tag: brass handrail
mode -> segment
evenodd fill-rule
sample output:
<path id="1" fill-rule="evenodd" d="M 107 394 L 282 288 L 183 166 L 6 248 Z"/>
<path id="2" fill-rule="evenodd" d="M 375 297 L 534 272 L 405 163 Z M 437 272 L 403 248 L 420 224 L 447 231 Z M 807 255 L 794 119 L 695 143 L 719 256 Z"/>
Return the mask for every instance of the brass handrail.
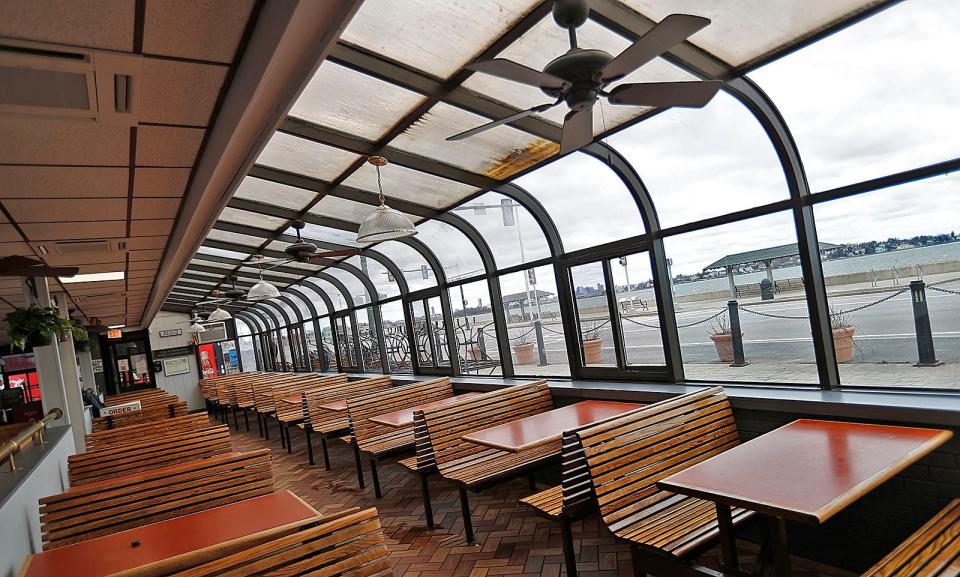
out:
<path id="1" fill-rule="evenodd" d="M 0 463 L 5 459 L 9 460 L 11 472 L 16 470 L 14 455 L 27 445 L 29 441 L 37 441 L 40 445 L 44 444 L 43 433 L 49 421 L 60 419 L 63 415 L 62 410 L 58 408 L 52 408 L 44 417 L 30 425 L 19 433 L 13 438 L 3 442 L 0 446 Z"/>

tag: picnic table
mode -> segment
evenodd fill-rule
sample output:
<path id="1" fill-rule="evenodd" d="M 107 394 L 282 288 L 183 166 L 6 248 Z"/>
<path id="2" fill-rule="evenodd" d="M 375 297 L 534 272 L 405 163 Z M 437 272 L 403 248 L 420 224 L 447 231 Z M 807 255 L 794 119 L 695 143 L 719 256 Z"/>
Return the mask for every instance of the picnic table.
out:
<path id="1" fill-rule="evenodd" d="M 458 395 L 419 405 L 375 416 L 368 418 L 372 422 L 394 428 L 400 428 L 414 425 L 414 411 L 428 409 L 462 401 L 484 394 L 480 392 L 469 392 L 461 395 Z"/>
<path id="2" fill-rule="evenodd" d="M 547 411 L 489 428 L 463 435 L 462 440 L 510 452 L 519 452 L 560 439 L 564 431 L 572 430 L 579 427 L 639 408 L 644 405 L 634 403 L 594 400 L 589 400 Z"/>
<path id="3" fill-rule="evenodd" d="M 211 552 L 223 545 L 264 531 L 303 521 L 317 515 L 316 510 L 289 491 L 282 491 L 191 514 L 34 554 L 27 561 L 19 577 L 98 577 L 149 565 L 170 565 L 187 555 L 201 559 L 204 552 Z"/>
<path id="4" fill-rule="evenodd" d="M 732 569 L 736 567 L 736 553 L 730 524 L 731 506 L 766 514 L 777 575 L 786 576 L 791 574 L 786 538 L 785 519 L 815 525 L 822 523 L 944 443 L 953 436 L 949 430 L 801 419 L 737 446 L 659 481 L 658 486 L 662 489 L 711 501 L 716 504 L 724 566 Z"/>

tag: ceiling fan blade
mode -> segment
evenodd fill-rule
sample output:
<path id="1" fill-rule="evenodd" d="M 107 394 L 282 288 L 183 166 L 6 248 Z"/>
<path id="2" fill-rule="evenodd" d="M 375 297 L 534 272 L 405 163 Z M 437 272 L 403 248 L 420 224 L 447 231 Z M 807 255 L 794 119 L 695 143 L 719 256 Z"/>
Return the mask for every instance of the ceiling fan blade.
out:
<path id="1" fill-rule="evenodd" d="M 571 111 L 567 113 L 563 126 L 560 154 L 564 154 L 578 149 L 592 142 L 593 138 L 593 115 L 592 108 L 580 111 Z"/>
<path id="2" fill-rule="evenodd" d="M 474 63 L 465 66 L 466 69 L 484 73 L 520 83 L 543 89 L 561 91 L 565 90 L 570 86 L 569 82 L 560 78 L 528 67 L 506 59 L 497 58 L 492 60 Z"/>
<path id="3" fill-rule="evenodd" d="M 626 76 L 711 23 L 709 19 L 697 16 L 682 14 L 670 14 L 606 65 L 601 71 L 601 77 L 604 82 L 610 82 Z"/>
<path id="4" fill-rule="evenodd" d="M 501 119 L 494 121 L 488 123 L 446 138 L 446 141 L 459 141 L 498 126 L 512 122 L 536 113 L 542 112 L 559 104 L 558 102 L 541 105 L 519 112 Z"/>
<path id="5" fill-rule="evenodd" d="M 348 248 L 346 249 L 333 250 L 314 253 L 311 255 L 303 255 L 310 258 L 314 257 L 329 258 L 344 256 L 353 256 L 362 254 L 362 250 L 358 248 Z"/>
<path id="6" fill-rule="evenodd" d="M 720 81 L 690 81 L 688 82 L 662 82 L 626 84 L 615 87 L 609 92 L 608 100 L 611 104 L 659 107 L 701 107 L 707 104 L 716 94 L 724 83 Z"/>
<path id="7" fill-rule="evenodd" d="M 0 276 L 17 277 L 74 277 L 79 271 L 79 267 L 57 267 L 35 266 L 37 267 L 14 268 L 6 267 L 0 268 Z"/>

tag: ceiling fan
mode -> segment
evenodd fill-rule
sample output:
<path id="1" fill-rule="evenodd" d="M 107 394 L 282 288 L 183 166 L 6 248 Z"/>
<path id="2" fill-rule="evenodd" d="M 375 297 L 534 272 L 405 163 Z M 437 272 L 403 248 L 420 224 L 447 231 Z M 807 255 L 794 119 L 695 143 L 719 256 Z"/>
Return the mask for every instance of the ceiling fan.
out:
<path id="1" fill-rule="evenodd" d="M 238 279 L 238 275 L 230 275 L 228 278 L 231 284 L 231 288 L 223 291 L 214 288 L 210 293 L 211 298 L 195 303 L 199 305 L 212 304 L 219 304 L 233 302 L 243 299 L 246 295 L 246 291 L 242 289 L 237 288 L 235 283 Z"/>
<path id="2" fill-rule="evenodd" d="M 318 252 L 318 247 L 315 243 L 302 239 L 300 231 L 307 225 L 302 220 L 292 220 L 289 225 L 296 230 L 297 241 L 284 248 L 284 252 L 290 258 L 264 258 L 259 255 L 255 255 L 259 266 L 269 265 L 261 270 L 268 270 L 293 261 L 304 263 L 323 264 L 334 264 L 330 259 L 342 256 L 352 256 L 361 254 L 361 248 L 348 248 L 328 251 Z"/>
<path id="3" fill-rule="evenodd" d="M 9 256 L 0 258 L 0 276 L 31 277 L 71 277 L 76 275 L 79 271 L 79 267 L 49 267 L 41 260 L 20 256 Z"/>
<path id="4" fill-rule="evenodd" d="M 484 131 L 566 103 L 570 110 L 564 117 L 560 154 L 566 154 L 593 141 L 593 107 L 602 95 L 610 104 L 657 107 L 701 107 L 707 104 L 722 86 L 720 81 L 661 82 L 621 84 L 607 91 L 609 84 L 625 77 L 711 23 L 707 18 L 683 14 L 670 14 L 616 57 L 600 49 L 581 48 L 577 44 L 576 29 L 585 23 L 589 16 L 588 0 L 556 0 L 553 7 L 553 18 L 558 25 L 568 30 L 570 49 L 546 65 L 541 72 L 513 61 L 501 58 L 470 64 L 464 68 L 539 88 L 554 100 L 446 138 L 450 142 L 463 139 Z"/>

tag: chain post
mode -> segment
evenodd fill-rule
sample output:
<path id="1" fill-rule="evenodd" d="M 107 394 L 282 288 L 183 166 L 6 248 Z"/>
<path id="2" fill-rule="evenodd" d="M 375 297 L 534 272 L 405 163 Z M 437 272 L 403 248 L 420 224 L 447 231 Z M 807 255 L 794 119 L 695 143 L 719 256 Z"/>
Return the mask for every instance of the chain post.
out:
<path id="1" fill-rule="evenodd" d="M 739 319 L 738 303 L 735 299 L 728 301 L 728 312 L 730 323 L 730 327 L 732 338 L 732 344 L 734 360 L 730 367 L 742 367 L 750 364 L 745 361 L 742 337 L 742 332 Z"/>
<path id="2" fill-rule="evenodd" d="M 913 366 L 921 367 L 938 366 L 944 364 L 936 359 L 934 346 L 925 292 L 925 283 L 921 280 L 910 281 L 910 288 L 919 361 Z"/>
<path id="3" fill-rule="evenodd" d="M 538 350 L 538 366 L 548 366 L 544 338 L 541 321 L 538 315 L 534 325 Z"/>

